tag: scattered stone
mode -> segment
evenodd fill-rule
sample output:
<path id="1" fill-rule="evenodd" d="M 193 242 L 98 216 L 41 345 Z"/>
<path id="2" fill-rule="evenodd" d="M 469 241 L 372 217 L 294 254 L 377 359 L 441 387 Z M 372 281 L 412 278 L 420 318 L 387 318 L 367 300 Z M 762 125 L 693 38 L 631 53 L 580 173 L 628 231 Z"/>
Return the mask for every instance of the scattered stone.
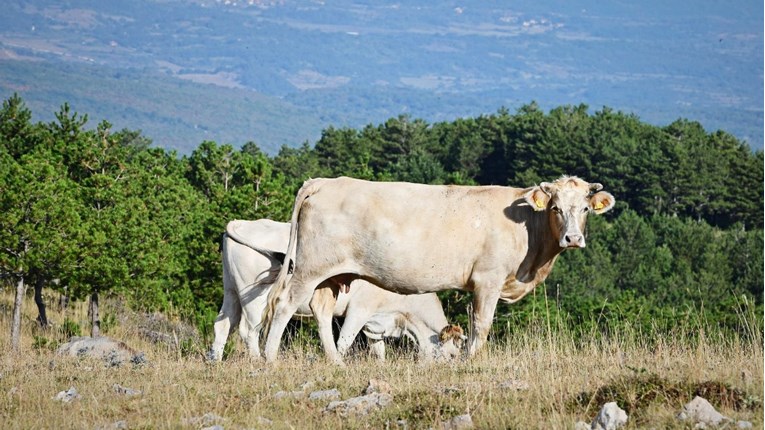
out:
<path id="1" fill-rule="evenodd" d="M 269 426 L 273 425 L 273 421 L 269 419 L 264 417 L 259 416 L 256 418 L 257 424 L 258 424 L 262 426 Z"/>
<path id="2" fill-rule="evenodd" d="M 529 389 L 529 384 L 525 381 L 514 379 L 508 379 L 508 380 L 501 382 L 499 385 L 500 388 L 508 390 L 524 391 Z"/>
<path id="3" fill-rule="evenodd" d="M 267 369 L 262 368 L 258 368 L 248 373 L 248 377 L 255 377 L 260 378 L 265 371 Z"/>
<path id="4" fill-rule="evenodd" d="M 741 378 L 743 385 L 747 385 L 751 384 L 753 380 L 752 375 L 748 370 L 745 369 L 741 371 Z"/>
<path id="5" fill-rule="evenodd" d="M 208 427 L 204 427 L 200 430 L 225 430 L 225 428 L 221 425 L 216 425 L 218 424 L 211 426 Z"/>
<path id="6" fill-rule="evenodd" d="M 463 430 L 472 429 L 474 426 L 471 415 L 469 414 L 465 414 L 463 415 L 456 416 L 451 419 L 443 424 L 443 430 Z"/>
<path id="7" fill-rule="evenodd" d="M 126 421 L 124 420 L 120 420 L 115 422 L 96 427 L 96 430 L 126 430 L 129 428 Z"/>
<path id="8" fill-rule="evenodd" d="M 316 384 L 312 381 L 306 381 L 300 386 L 301 390 L 306 391 L 313 387 Z"/>
<path id="9" fill-rule="evenodd" d="M 309 394 L 309 400 L 336 400 L 340 398 L 342 394 L 338 390 L 333 388 L 334 389 L 315 391 Z"/>
<path id="10" fill-rule="evenodd" d="M 374 379 L 370 379 L 367 386 L 361 394 L 366 395 L 376 393 L 392 394 L 392 387 L 386 382 L 382 380 Z"/>
<path id="11" fill-rule="evenodd" d="M 307 395 L 304 391 L 280 391 L 274 394 L 275 399 L 291 398 L 298 399 L 303 398 Z"/>
<path id="12" fill-rule="evenodd" d="M 742 429 L 749 429 L 753 428 L 753 424 L 751 422 L 747 421 L 737 421 L 736 426 L 737 428 Z"/>
<path id="13" fill-rule="evenodd" d="M 68 390 L 59 392 L 53 399 L 57 401 L 60 401 L 65 403 L 69 403 L 73 401 L 81 398 L 81 395 L 77 391 L 75 387 L 70 387 Z"/>
<path id="14" fill-rule="evenodd" d="M 449 387 L 443 388 L 439 391 L 443 394 L 446 395 L 456 394 L 461 392 L 462 391 L 459 387 L 453 386 Z"/>
<path id="15" fill-rule="evenodd" d="M 139 352 L 133 356 L 130 361 L 132 364 L 137 366 L 142 365 L 148 363 L 148 361 L 145 357 L 144 353 L 143 352 Z"/>
<path id="16" fill-rule="evenodd" d="M 125 363 L 142 364 L 146 362 L 143 353 L 137 352 L 122 342 L 106 337 L 75 337 L 60 346 L 57 350 L 57 355 L 62 355 L 81 358 L 86 357 L 95 358 L 103 360 L 107 367 L 117 367 Z"/>
<path id="17" fill-rule="evenodd" d="M 578 421 L 575 425 L 575 430 L 591 430 L 591 425 L 583 421 Z"/>
<path id="18" fill-rule="evenodd" d="M 118 384 L 114 384 L 112 387 L 115 393 L 127 396 L 137 396 L 142 394 L 142 391 L 124 387 Z"/>
<path id="19" fill-rule="evenodd" d="M 723 423 L 731 422 L 731 419 L 721 414 L 705 399 L 697 395 L 693 400 L 686 404 L 677 416 L 677 418 L 683 421 L 690 420 L 698 424 L 717 426 Z"/>
<path id="20" fill-rule="evenodd" d="M 351 415 L 366 415 L 377 409 L 384 408 L 392 402 L 393 396 L 386 393 L 374 393 L 349 399 L 342 401 L 333 401 L 323 410 L 326 412 L 332 412 L 344 417 Z"/>
<path id="21" fill-rule="evenodd" d="M 394 422 L 388 421 L 386 423 L 386 429 L 390 430 L 391 429 L 409 430 L 408 429 L 408 424 L 407 420 L 403 419 L 399 419 Z"/>
<path id="22" fill-rule="evenodd" d="M 625 411 L 618 406 L 616 402 L 609 402 L 603 406 L 591 425 L 591 430 L 615 430 L 623 426 L 627 423 L 628 417 Z"/>
<path id="23" fill-rule="evenodd" d="M 184 424 L 193 426 L 204 427 L 216 426 L 220 422 L 225 421 L 225 418 L 219 416 L 213 413 L 206 413 L 200 417 L 194 417 L 188 418 L 183 420 Z"/>

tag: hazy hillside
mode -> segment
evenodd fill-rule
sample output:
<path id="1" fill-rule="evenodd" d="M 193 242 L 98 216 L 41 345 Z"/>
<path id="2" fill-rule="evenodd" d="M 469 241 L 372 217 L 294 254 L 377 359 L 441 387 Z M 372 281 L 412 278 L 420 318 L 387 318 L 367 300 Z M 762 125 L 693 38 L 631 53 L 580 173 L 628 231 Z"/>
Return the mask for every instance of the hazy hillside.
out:
<path id="1" fill-rule="evenodd" d="M 319 135 L 321 123 L 311 112 L 294 106 L 287 102 L 249 90 L 227 88 L 184 81 L 153 72 L 122 69 L 68 62 L 62 63 L 14 61 L 2 61 L 0 69 L 0 79 L 3 83 L 3 98 L 7 100 L 6 87 L 9 95 L 17 91 L 36 115 L 35 120 L 50 121 L 63 103 L 67 101 L 73 110 L 89 116 L 89 125 L 95 127 L 101 120 L 107 120 L 117 129 L 139 129 L 158 146 L 187 153 L 205 140 L 240 145 L 248 141 L 254 141 L 266 151 L 273 153 L 282 145 L 294 146 L 307 140 L 311 141 Z"/>
<path id="2" fill-rule="evenodd" d="M 0 18 L 0 96 L 19 92 L 39 115 L 51 115 L 63 101 L 69 101 L 75 109 L 129 128 L 140 128 L 160 145 L 188 151 L 205 138 L 239 144 L 253 139 L 271 153 L 282 144 L 296 145 L 318 136 L 323 127 L 377 123 L 404 113 L 433 122 L 494 112 L 502 106 L 512 109 L 534 100 L 546 108 L 567 104 L 588 103 L 594 110 L 606 106 L 634 113 L 649 122 L 662 125 L 681 117 L 700 121 L 708 130 L 725 129 L 759 149 L 763 144 L 763 5 L 755 2 L 734 7 L 714 1 L 694 2 L 693 7 L 657 1 L 639 3 L 557 2 L 543 6 L 528 0 L 511 5 L 413 2 L 287 1 L 262 2 L 143 0 L 133 2 L 83 1 L 68 7 L 52 0 L 8 1 Z"/>

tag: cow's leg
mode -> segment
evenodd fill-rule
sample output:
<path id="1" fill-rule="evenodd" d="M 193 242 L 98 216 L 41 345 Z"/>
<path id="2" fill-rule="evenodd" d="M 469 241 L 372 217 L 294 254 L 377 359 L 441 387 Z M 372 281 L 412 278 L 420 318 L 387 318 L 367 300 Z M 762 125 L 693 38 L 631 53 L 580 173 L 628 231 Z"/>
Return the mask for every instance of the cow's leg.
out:
<path id="1" fill-rule="evenodd" d="M 232 327 L 240 323 L 241 315 L 241 308 L 239 299 L 236 293 L 224 288 L 224 296 L 223 303 L 214 324 L 214 329 L 215 337 L 210 351 L 208 354 L 208 359 L 221 362 L 224 348 Z"/>
<path id="2" fill-rule="evenodd" d="M 239 327 L 239 333 L 247 348 L 251 358 L 260 358 L 260 353 L 259 343 L 260 339 L 260 329 L 259 324 L 253 324 L 248 317 L 246 309 L 244 311 L 244 318 L 242 318 Z"/>
<path id="3" fill-rule="evenodd" d="M 297 276 L 293 276 L 280 294 L 273 311 L 273 315 L 264 348 L 264 355 L 267 362 L 275 362 L 277 358 L 281 339 L 284 331 L 288 323 L 300 305 L 308 301 L 321 280 L 315 280 L 311 282 L 303 282 L 297 279 Z"/>
<path id="4" fill-rule="evenodd" d="M 337 350 L 341 356 L 345 356 L 356 338 L 359 332 L 372 315 L 366 312 L 359 312 L 358 307 L 350 308 L 350 306 L 346 313 L 344 322 L 339 335 L 337 343 Z"/>
<path id="5" fill-rule="evenodd" d="M 483 345 L 486 341 L 492 324 L 495 311 L 500 294 L 500 289 L 495 287 L 482 287 L 476 286 L 474 293 L 474 312 L 472 318 L 472 329 L 470 333 L 469 346 L 467 352 L 469 357 L 474 355 Z"/>
<path id="6" fill-rule="evenodd" d="M 386 352 L 384 339 L 378 338 L 367 337 L 368 345 L 371 353 L 377 360 L 381 361 L 385 361 L 385 356 Z"/>
<path id="7" fill-rule="evenodd" d="M 327 359 L 337 364 L 344 364 L 335 344 L 332 328 L 332 322 L 337 295 L 340 288 L 336 286 L 332 287 L 323 285 L 315 290 L 309 305 L 317 323 L 320 339 Z"/>
<path id="8" fill-rule="evenodd" d="M 263 310 L 266 306 L 265 302 L 266 298 L 262 296 L 252 298 L 251 295 L 257 292 L 249 289 L 243 296 L 242 303 L 242 321 L 240 324 L 240 335 L 247 347 L 251 358 L 260 358 L 260 329 L 262 321 Z"/>

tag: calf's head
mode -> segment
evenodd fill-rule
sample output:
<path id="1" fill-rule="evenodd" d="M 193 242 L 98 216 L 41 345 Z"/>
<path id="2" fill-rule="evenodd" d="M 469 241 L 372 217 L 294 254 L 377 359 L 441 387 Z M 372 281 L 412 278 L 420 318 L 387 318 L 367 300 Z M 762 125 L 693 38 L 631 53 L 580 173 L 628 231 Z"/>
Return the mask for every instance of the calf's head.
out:
<path id="1" fill-rule="evenodd" d="M 579 178 L 572 176 L 565 176 L 553 182 L 544 182 L 532 188 L 524 197 L 527 203 L 536 211 L 547 211 L 549 225 L 552 233 L 561 248 L 582 248 L 586 245 L 584 233 L 587 216 L 590 212 L 601 214 L 609 210 L 614 206 L 615 200 L 611 193 L 600 191 L 603 187 L 598 183 L 589 183 Z"/>
<path id="2" fill-rule="evenodd" d="M 464 343 L 467 338 L 464 334 L 463 329 L 458 325 L 451 324 L 444 327 L 440 332 L 438 338 L 439 342 L 438 359 L 451 360 L 460 356 L 461 354 Z"/>

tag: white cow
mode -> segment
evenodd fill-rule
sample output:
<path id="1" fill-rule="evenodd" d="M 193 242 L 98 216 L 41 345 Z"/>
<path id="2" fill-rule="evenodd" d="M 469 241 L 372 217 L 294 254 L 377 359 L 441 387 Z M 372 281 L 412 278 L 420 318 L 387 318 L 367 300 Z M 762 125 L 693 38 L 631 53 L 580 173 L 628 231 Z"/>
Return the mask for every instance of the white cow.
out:
<path id="1" fill-rule="evenodd" d="M 448 359 L 458 355 L 464 336 L 459 328 L 448 325 L 440 301 L 434 293 L 408 297 L 393 293 L 379 288 L 362 280 L 354 280 L 348 294 L 339 292 L 338 284 L 328 283 L 327 287 L 318 289 L 316 295 L 337 295 L 329 302 L 335 305 L 330 314 L 346 317 L 337 342 L 337 349 L 341 355 L 345 355 L 359 331 L 363 329 L 373 354 L 383 360 L 385 353 L 383 338 L 408 336 L 418 344 L 418 357 L 423 360 L 444 358 Z M 289 238 L 290 224 L 261 219 L 256 221 L 235 220 L 228 223 L 222 246 L 224 295 L 223 303 L 214 325 L 215 338 L 208 357 L 213 360 L 221 360 L 224 346 L 231 329 L 238 324 L 240 334 L 252 357 L 259 357 L 259 338 L 261 319 L 272 283 L 281 266 Z M 305 302 L 298 307 L 297 316 L 313 316 L 309 303 Z"/>
<path id="2" fill-rule="evenodd" d="M 560 253 L 569 248 L 585 247 L 584 229 L 588 213 L 602 214 L 614 206 L 614 196 L 601 190 L 602 185 L 588 182 L 576 177 L 565 176 L 555 181 L 528 188 L 493 186 L 442 186 L 395 182 L 372 182 L 349 178 L 308 180 L 299 191 L 293 208 L 291 233 L 285 263 L 271 291 L 264 323 L 268 329 L 264 353 L 267 361 L 275 361 L 284 327 L 299 304 L 310 298 L 317 286 L 329 278 L 348 286 L 353 279 L 361 278 L 391 291 L 408 294 L 418 294 L 454 289 L 474 292 L 472 323 L 468 355 L 473 355 L 486 341 L 498 300 L 513 302 L 518 301 L 546 279 Z M 326 313 L 314 312 L 325 349 L 332 355 L 331 327 Z M 291 276 L 286 268 L 294 264 Z M 331 308 L 331 304 L 324 304 L 321 309 Z"/>

